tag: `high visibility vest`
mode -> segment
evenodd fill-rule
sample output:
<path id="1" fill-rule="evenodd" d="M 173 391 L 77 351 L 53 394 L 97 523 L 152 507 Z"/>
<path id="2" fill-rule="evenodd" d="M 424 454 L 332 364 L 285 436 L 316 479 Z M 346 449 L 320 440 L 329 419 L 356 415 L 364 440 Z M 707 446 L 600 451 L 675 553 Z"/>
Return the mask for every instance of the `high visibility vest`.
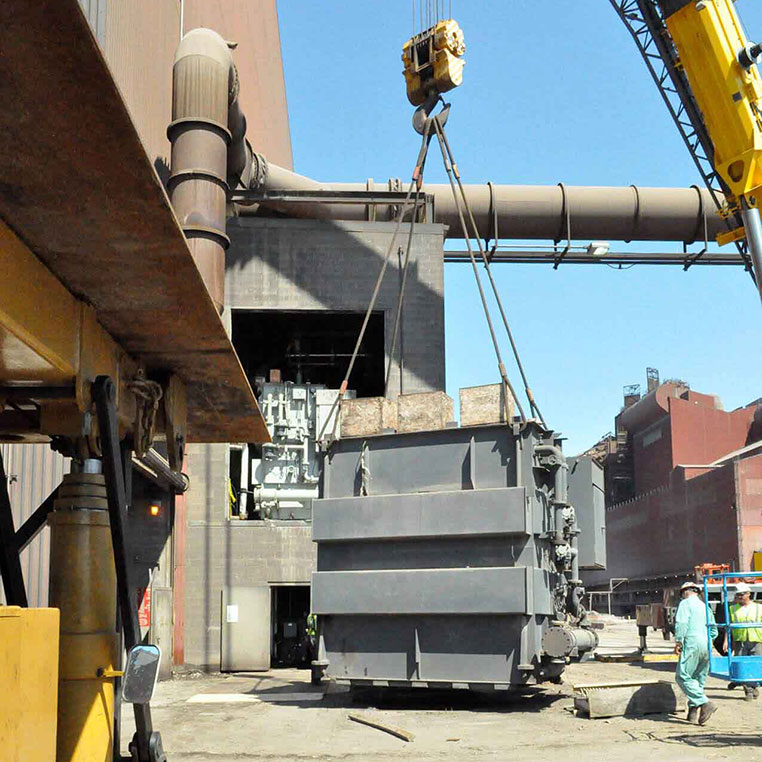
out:
<path id="1" fill-rule="evenodd" d="M 736 603 L 730 607 L 730 613 L 731 623 L 758 622 L 762 622 L 762 606 L 754 601 L 749 606 L 742 606 Z M 732 630 L 732 638 L 734 642 L 762 642 L 762 627 L 754 628 L 740 628 Z"/>

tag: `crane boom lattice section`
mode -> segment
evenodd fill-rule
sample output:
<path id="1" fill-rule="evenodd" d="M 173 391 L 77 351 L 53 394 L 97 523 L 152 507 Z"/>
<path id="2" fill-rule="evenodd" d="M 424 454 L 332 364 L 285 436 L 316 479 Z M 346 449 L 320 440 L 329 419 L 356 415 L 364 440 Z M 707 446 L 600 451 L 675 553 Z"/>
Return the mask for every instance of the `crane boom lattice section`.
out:
<path id="1" fill-rule="evenodd" d="M 609 0 L 632 36 L 675 124 L 701 176 L 729 230 L 733 231 L 744 226 L 736 200 L 725 183 L 714 167 L 714 147 L 703 118 L 657 5 L 653 0 Z M 735 240 L 735 244 L 749 271 L 751 267 L 745 240 Z M 702 256 L 704 250 L 686 257 L 684 265 L 686 269 Z M 709 214 L 713 210 L 706 210 L 705 214 Z"/>

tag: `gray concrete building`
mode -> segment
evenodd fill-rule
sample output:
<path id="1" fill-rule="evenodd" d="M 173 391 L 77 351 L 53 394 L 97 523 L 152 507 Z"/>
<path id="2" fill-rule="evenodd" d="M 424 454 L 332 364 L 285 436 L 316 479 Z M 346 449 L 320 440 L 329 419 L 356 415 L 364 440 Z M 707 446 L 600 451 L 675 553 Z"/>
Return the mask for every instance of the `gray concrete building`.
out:
<path id="1" fill-rule="evenodd" d="M 231 245 L 227 253 L 226 316 L 236 349 L 253 386 L 276 368 L 284 382 L 324 384 L 338 389 L 395 228 L 390 222 L 333 222 L 290 219 L 238 217 L 227 222 Z M 220 669 L 224 626 L 231 617 L 249 617 L 255 632 L 257 620 L 268 619 L 271 652 L 282 609 L 309 605 L 308 588 L 316 557 L 309 520 L 238 519 L 231 508 L 230 445 L 200 445 L 189 448 L 187 467 L 192 483 L 187 499 L 185 664 Z M 383 396 L 386 366 L 390 362 L 388 396 L 444 389 L 443 225 L 417 225 L 411 253 L 397 350 L 391 358 L 391 342 L 401 283 L 401 265 L 408 232 L 404 225 L 397 237 L 350 386 L 360 396 Z M 271 600 L 259 599 L 256 612 L 223 610 L 223 590 L 270 587 Z"/>

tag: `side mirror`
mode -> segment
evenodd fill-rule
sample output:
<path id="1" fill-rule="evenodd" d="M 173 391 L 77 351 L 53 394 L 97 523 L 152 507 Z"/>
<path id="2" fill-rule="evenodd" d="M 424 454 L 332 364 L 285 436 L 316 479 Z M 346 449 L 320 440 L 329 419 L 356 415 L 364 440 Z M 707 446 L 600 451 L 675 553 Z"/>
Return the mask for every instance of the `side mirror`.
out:
<path id="1" fill-rule="evenodd" d="M 144 704 L 149 703 L 153 695 L 158 676 L 161 656 L 159 646 L 142 644 L 133 647 L 128 653 L 122 683 L 122 697 L 125 702 L 136 704 Z"/>

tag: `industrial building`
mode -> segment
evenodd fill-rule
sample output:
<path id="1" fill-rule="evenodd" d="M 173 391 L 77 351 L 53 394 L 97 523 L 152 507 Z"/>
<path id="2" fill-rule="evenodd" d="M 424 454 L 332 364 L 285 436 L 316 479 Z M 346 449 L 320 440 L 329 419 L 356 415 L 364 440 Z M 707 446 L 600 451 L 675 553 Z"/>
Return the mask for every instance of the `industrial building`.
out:
<path id="1" fill-rule="evenodd" d="M 281 382 L 337 389 L 394 227 L 392 202 L 400 198 L 401 183 L 324 184 L 294 174 L 275 2 L 250 3 L 197 0 L 166 4 L 80 0 L 108 72 L 121 95 L 140 144 L 162 182 L 174 194 L 168 127 L 173 122 L 171 70 L 182 31 L 207 26 L 238 45 L 233 53 L 237 70 L 239 108 L 246 116 L 246 138 L 256 151 L 265 189 L 287 187 L 316 197 L 281 200 L 268 213 L 243 203 L 227 219 L 224 281 L 207 281 L 252 389 L 276 377 Z M 143 628 L 173 656 L 164 666 L 221 668 L 222 601 L 232 590 L 267 585 L 273 593 L 252 616 L 262 624 L 263 647 L 252 648 L 248 668 L 267 666 L 276 655 L 278 636 L 286 621 L 299 620 L 301 628 L 308 609 L 308 584 L 317 559 L 307 513 L 240 511 L 247 490 L 236 497 L 241 476 L 241 454 L 249 442 L 188 444 L 183 467 L 192 487 L 182 495 L 148 466 L 136 464 L 135 481 L 159 489 L 164 507 L 139 541 L 161 549 L 141 553 L 143 587 L 151 588 L 142 615 Z M 443 244 L 446 235 L 457 235 L 457 209 L 446 186 L 427 186 L 429 218 L 417 224 L 411 251 L 411 277 L 401 321 L 396 355 L 390 345 L 403 261 L 395 256 L 381 289 L 351 384 L 358 397 L 444 390 Z M 477 224 L 488 227 L 496 211 L 498 225 L 510 226 L 517 239 L 563 238 L 565 226 L 573 225 L 575 237 L 620 240 L 692 240 L 706 223 L 713 234 L 721 220 L 705 216 L 705 194 L 694 189 L 579 188 L 564 186 L 496 186 L 471 188 Z M 17 526 L 60 481 L 66 459 L 39 444 L 32 458 L 21 446 L 9 445 L 7 459 Z M 45 529 L 26 550 L 25 573 L 34 604 L 47 604 L 47 533 Z M 331 194 L 355 194 L 354 205 L 339 206 Z M 136 518 L 152 502 L 132 505 Z"/>
<path id="2" fill-rule="evenodd" d="M 460 83 L 462 36 L 453 21 L 438 22 L 405 48 L 406 81 L 424 143 L 412 179 L 339 183 L 294 172 L 276 0 L 8 0 L 0 9 L 1 95 L 7 107 L 0 118 L 0 338 L 0 561 L 7 635 L 36 676 L 9 669 L 12 692 L 34 686 L 51 717 L 38 737 L 28 711 L 14 729 L 18 759 L 43 759 L 56 744 L 60 761 L 106 759 L 119 754 L 121 696 L 134 707 L 133 760 L 164 762 L 160 734 L 152 725 L 149 685 L 128 699 L 136 659 L 144 654 L 164 678 L 184 672 L 242 672 L 312 663 L 353 685 L 506 691 L 551 682 L 599 642 L 584 609 L 582 575 L 593 590 L 626 575 L 633 602 L 656 580 L 679 578 L 701 559 L 747 566 L 757 543 L 762 475 L 762 419 L 757 404 L 726 414 L 716 399 L 670 382 L 628 402 L 604 451 L 567 459 L 560 435 L 542 417 L 525 379 L 528 416 L 508 379 L 483 294 L 501 384 L 462 395 L 460 426 L 445 391 L 444 262 L 481 258 L 503 313 L 489 268 L 492 261 L 596 262 L 614 241 L 702 242 L 727 234 L 730 216 L 712 214 L 716 191 L 691 188 L 463 185 L 450 155 L 437 96 Z M 422 182 L 427 148 L 436 134 L 450 186 Z M 500 230 L 516 241 L 553 241 L 543 252 L 500 253 Z M 702 261 L 752 267 L 748 248 Z M 692 549 L 679 555 L 674 540 L 679 531 L 694 538 Z M 757 209 L 737 210 L 752 235 Z M 308 651 L 308 614 L 321 620 Z M 453 239 L 463 240 L 467 253 L 445 248 Z M 450 72 L 435 71 L 433 59 L 449 61 Z M 33 628 L 35 609 L 43 609 L 44 626 Z M 733 516 L 716 530 L 717 511 Z M 29 88 L 29 70 L 39 72 L 38 86 Z"/>
<path id="3" fill-rule="evenodd" d="M 758 399 L 734 411 L 724 411 L 720 397 L 699 393 L 680 380 L 660 384 L 657 372 L 650 372 L 649 391 L 641 397 L 636 387 L 625 387 L 625 406 L 615 419 L 615 434 L 610 435 L 589 452 L 604 466 L 606 493 L 606 541 L 608 561 L 606 571 L 591 571 L 584 574 L 588 589 L 597 591 L 616 590 L 612 598 L 613 609 L 632 614 L 637 603 L 660 602 L 665 588 L 693 577 L 694 567 L 707 563 L 729 565 L 732 570 L 752 569 L 754 553 L 762 548 L 762 497 L 760 490 L 762 471 L 762 405 Z"/>

